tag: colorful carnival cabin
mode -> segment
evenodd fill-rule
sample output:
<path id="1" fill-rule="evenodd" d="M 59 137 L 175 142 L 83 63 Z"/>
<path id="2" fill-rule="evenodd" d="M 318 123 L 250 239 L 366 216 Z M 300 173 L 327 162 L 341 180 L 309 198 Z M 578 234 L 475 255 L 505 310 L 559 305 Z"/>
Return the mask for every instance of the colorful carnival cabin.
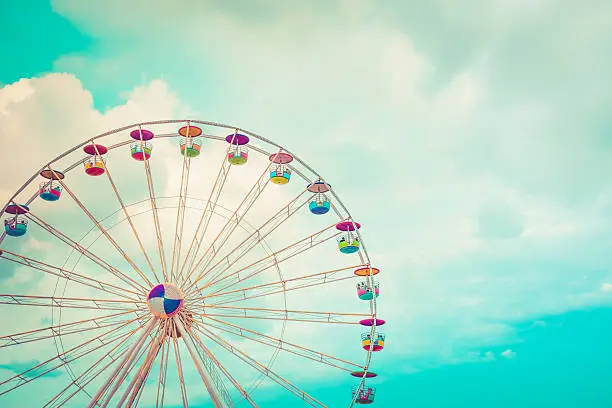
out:
<path id="1" fill-rule="evenodd" d="M 182 155 L 185 155 L 190 158 L 197 157 L 200 153 L 203 140 L 200 136 L 202 135 L 202 129 L 199 127 L 187 124 L 189 125 L 180 128 L 178 132 L 182 137 L 180 145 L 180 151 Z"/>
<path id="2" fill-rule="evenodd" d="M 154 134 L 151 131 L 139 128 L 130 132 L 130 136 L 137 141 L 130 143 L 131 155 L 135 160 L 142 161 L 147 160 L 151 157 L 153 145 L 150 141 L 154 138 Z"/>
<path id="3" fill-rule="evenodd" d="M 352 394 L 356 404 L 371 404 L 374 402 L 376 389 L 369 386 L 367 386 L 364 382 L 363 386 L 355 385 L 352 390 Z"/>
<path id="4" fill-rule="evenodd" d="M 360 228 L 360 224 L 356 222 L 350 221 L 344 221 L 337 224 L 336 227 L 339 230 L 345 232 L 338 236 L 337 241 L 340 252 L 347 254 L 356 253 L 359 249 L 360 245 L 356 230 Z"/>
<path id="5" fill-rule="evenodd" d="M 372 351 L 376 352 L 382 350 L 384 347 L 385 339 L 385 335 L 381 333 L 375 333 L 373 338 L 369 332 L 367 333 L 363 333 L 361 337 L 362 341 L 362 346 L 364 350 L 369 350 L 372 345 Z M 377 324 L 378 326 L 378 321 Z"/>
<path id="6" fill-rule="evenodd" d="M 224 139 L 230 144 L 230 149 L 228 153 L 228 162 L 233 165 L 242 165 L 246 163 L 248 159 L 248 149 L 247 145 L 249 142 L 248 136 L 237 133 L 229 135 Z"/>
<path id="7" fill-rule="evenodd" d="M 40 175 L 48 180 L 40 183 L 39 190 L 39 197 L 44 200 L 52 202 L 60 199 L 61 193 L 61 187 L 57 181 L 57 180 L 61 180 L 65 177 L 63 173 L 58 171 L 49 169 L 46 169 L 42 171 L 41 170 Z"/>
<path id="8" fill-rule="evenodd" d="M 19 205 L 15 204 L 11 204 L 6 207 L 5 212 L 12 215 L 8 218 L 4 220 L 5 228 L 5 233 L 9 236 L 16 237 L 25 235 L 27 231 L 27 219 L 21 217 L 25 214 L 29 212 L 29 208 L 26 204 Z"/>
<path id="9" fill-rule="evenodd" d="M 309 185 L 307 189 L 314 194 L 309 204 L 309 208 L 312 213 L 317 215 L 326 214 L 330 209 L 331 206 L 329 198 L 324 194 L 329 191 L 331 186 L 324 182 L 320 180 Z"/>
<path id="10" fill-rule="evenodd" d="M 87 175 L 94 176 L 99 176 L 105 173 L 105 162 L 102 156 L 108 152 L 108 150 L 105 146 L 93 143 L 88 145 L 83 148 L 84 152 L 90 156 L 85 160 L 84 165 L 85 171 Z"/>
<path id="11" fill-rule="evenodd" d="M 380 293 L 379 288 L 379 283 L 377 282 L 374 283 L 374 289 L 373 291 L 371 285 L 368 281 L 365 281 L 357 283 L 357 292 L 359 299 L 364 300 L 372 300 L 374 296 L 379 297 Z"/>
<path id="12" fill-rule="evenodd" d="M 269 155 L 269 159 L 274 165 L 270 174 L 270 178 L 273 183 L 282 185 L 283 184 L 287 184 L 290 180 L 291 175 L 291 171 L 287 165 L 289 163 L 293 161 L 293 156 L 286 152 L 280 152 Z"/>

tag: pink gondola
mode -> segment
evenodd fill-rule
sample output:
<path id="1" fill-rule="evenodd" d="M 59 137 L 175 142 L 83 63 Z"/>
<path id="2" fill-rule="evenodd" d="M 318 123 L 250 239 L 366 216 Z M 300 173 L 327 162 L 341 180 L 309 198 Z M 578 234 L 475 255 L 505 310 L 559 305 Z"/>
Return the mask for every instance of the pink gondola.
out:
<path id="1" fill-rule="evenodd" d="M 5 213 L 13 215 L 12 216 L 4 220 L 5 228 L 5 232 L 7 236 L 17 237 L 25 235 L 27 231 L 28 220 L 22 217 L 21 217 L 29 212 L 28 206 L 24 204 L 19 205 L 17 204 L 10 204 L 5 208 Z"/>
<path id="2" fill-rule="evenodd" d="M 363 386 L 355 385 L 352 390 L 352 394 L 356 404 L 373 404 L 375 397 L 376 389 L 365 384 Z"/>
<path id="3" fill-rule="evenodd" d="M 130 143 L 131 157 L 138 161 L 143 161 L 148 160 L 151 156 L 153 147 L 151 142 L 148 142 L 154 138 L 154 133 L 148 130 L 139 128 L 134 130 L 130 133 L 130 137 L 137 141 Z"/>
<path id="4" fill-rule="evenodd" d="M 337 239 L 338 247 L 340 251 L 345 254 L 350 254 L 359 251 L 360 245 L 359 238 L 356 232 L 361 226 L 359 223 L 351 221 L 344 221 L 337 224 L 336 228 L 344 233 L 339 235 Z"/>
<path id="5" fill-rule="evenodd" d="M 242 165 L 246 163 L 248 159 L 248 149 L 247 145 L 250 139 L 245 134 L 235 133 L 230 135 L 226 136 L 225 141 L 231 145 L 228 154 L 228 162 L 233 165 Z"/>
<path id="6" fill-rule="evenodd" d="M 369 282 L 364 282 L 357 283 L 357 292 L 359 299 L 364 300 L 372 300 L 374 296 L 379 297 L 380 291 L 379 283 L 377 282 L 374 283 L 374 291 Z"/>
<path id="7" fill-rule="evenodd" d="M 46 169 L 40 172 L 41 176 L 49 180 L 44 182 L 40 183 L 39 188 L 39 196 L 42 200 L 53 202 L 59 200 L 62 190 L 61 191 L 61 185 L 56 181 L 61 180 L 65 177 L 63 173 L 56 170 Z"/>
<path id="8" fill-rule="evenodd" d="M 88 145 L 83 148 L 84 152 L 90 156 L 84 161 L 84 166 L 86 174 L 93 176 L 99 176 L 105 173 L 105 161 L 102 156 L 108 152 L 108 150 L 105 146 L 97 144 L 93 144 Z"/>
<path id="9" fill-rule="evenodd" d="M 196 157 L 200 154 L 203 141 L 201 136 L 203 132 L 201 128 L 190 124 L 182 127 L 178 130 L 179 135 L 183 136 L 180 145 L 180 151 L 182 155 L 186 155 L 187 157 L 192 158 Z"/>
<path id="10" fill-rule="evenodd" d="M 275 153 L 269 156 L 269 160 L 274 164 L 270 173 L 270 179 L 273 183 L 281 185 L 286 184 L 290 181 L 291 173 L 292 175 L 291 169 L 287 165 L 294 160 L 291 154 L 284 152 L 278 152 L 280 153 Z"/>

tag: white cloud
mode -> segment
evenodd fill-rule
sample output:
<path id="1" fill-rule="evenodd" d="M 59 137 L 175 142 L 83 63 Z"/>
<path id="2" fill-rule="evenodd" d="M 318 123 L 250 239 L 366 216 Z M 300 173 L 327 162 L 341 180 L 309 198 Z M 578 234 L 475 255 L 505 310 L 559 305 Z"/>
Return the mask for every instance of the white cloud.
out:
<path id="1" fill-rule="evenodd" d="M 15 83 L 3 86 L 1 87 L 2 91 L 0 94 L 0 114 L 8 114 L 7 110 L 9 109 L 12 104 L 18 103 L 26 99 L 32 95 L 34 91 L 30 85 L 30 81 L 23 79 Z"/>
<path id="2" fill-rule="evenodd" d="M 494 361 L 495 359 L 495 355 L 492 351 L 489 351 L 485 352 L 483 359 L 485 361 Z"/>
<path id="3" fill-rule="evenodd" d="M 515 358 L 517 353 L 510 349 L 507 349 L 499 354 L 506 359 L 513 359 Z"/>
<path id="4" fill-rule="evenodd" d="M 602 284 L 601 290 L 605 292 L 612 292 L 612 283 L 610 283 L 606 282 Z"/>
<path id="5" fill-rule="evenodd" d="M 547 322 L 542 320 L 537 320 L 532 323 L 531 328 L 544 328 L 548 326 Z"/>
<path id="6" fill-rule="evenodd" d="M 602 302 L 599 277 L 577 280 L 575 271 L 609 269 L 610 262 L 604 242 L 608 242 L 610 193 L 589 182 L 584 169 L 597 169 L 596 180 L 607 167 L 609 153 L 582 139 L 577 141 L 558 129 L 566 123 L 556 104 L 557 98 L 513 101 L 512 89 L 500 90 L 489 67 L 481 57 L 439 77 L 444 68 L 424 53 L 424 45 L 385 21 L 364 22 L 372 3 L 349 4 L 341 14 L 322 15 L 306 7 L 273 10 L 283 17 L 262 23 L 210 3 L 182 3 L 205 8 L 185 15 L 178 6 L 146 7 L 139 3 L 106 2 L 95 10 L 79 1 L 54 1 L 56 9 L 101 39 L 109 35 L 107 21 L 113 21 L 111 37 L 129 36 L 142 47 L 143 60 L 166 62 L 176 54 L 189 56 L 190 66 L 179 66 L 182 83 L 197 102 L 206 119 L 228 121 L 260 132 L 291 148 L 331 180 L 352 212 L 364 225 L 363 231 L 375 264 L 382 267 L 381 316 L 387 319 L 388 348 L 380 358 L 406 353 L 407 347 L 392 347 L 404 341 L 414 343 L 414 354 L 436 353 L 453 362 L 455 341 L 465 346 L 503 344 L 517 336 L 513 322 Z M 44 108 L 59 96 L 77 100 L 67 123 L 77 124 L 71 129 L 55 127 L 51 149 L 71 134 L 69 145 L 77 138 L 74 128 L 91 130 L 139 121 L 145 113 L 160 119 L 177 112 L 179 102 L 163 82 L 153 81 L 130 95 L 126 103 L 103 114 L 91 109 L 91 95 L 72 79 L 63 76 L 64 84 L 39 101 Z M 55 66 L 112 81 L 114 76 L 134 64 L 133 53 L 123 50 L 112 56 L 63 56 Z M 26 103 L 43 79 L 23 82 L 2 99 Z M 467 20 L 496 27 L 509 5 L 491 11 L 488 6 Z M 448 19 L 464 23 L 468 8 L 444 6 Z M 49 124 L 44 110 L 23 112 L 24 121 Z M 174 29 L 142 33 L 133 20 Z M 27 165 L 48 156 L 46 151 L 29 153 Z M 0 103 L 0 111 L 8 112 L 21 104 Z M 177 185 L 176 167 L 168 184 L 169 190 Z M 197 66 L 198 80 L 183 71 Z M 106 118 L 101 122 L 80 119 L 91 115 Z M 206 45 L 206 52 L 193 54 L 194 46 Z M 504 79 L 511 89 L 525 85 Z M 34 171 L 29 169 L 14 179 L 21 180 Z M 515 7 L 513 17 L 521 19 L 520 7 Z M 584 135 L 587 129 L 574 129 L 573 134 Z M 481 17 L 496 14 L 497 21 Z M 170 72 L 178 64 L 165 65 Z M 443 326 L 443 337 L 435 330 Z M 487 48 L 495 49 L 494 38 Z M 495 359 L 489 351 L 484 358 Z M 343 301 L 341 307 L 354 306 Z"/>
<path id="7" fill-rule="evenodd" d="M 5 202 L 20 185 L 47 162 L 67 149 L 103 131 L 138 122 L 155 119 L 172 117 L 186 113 L 186 109 L 170 91 L 164 82 L 157 80 L 145 85 L 138 87 L 128 94 L 126 102 L 105 112 L 99 112 L 93 108 L 93 99 L 91 93 L 84 89 L 80 81 L 71 74 L 50 74 L 39 78 L 23 79 L 16 83 L 0 88 L 0 143 L 3 147 L 0 151 L 0 160 L 4 169 L 10 173 L 0 181 L 0 201 Z"/>

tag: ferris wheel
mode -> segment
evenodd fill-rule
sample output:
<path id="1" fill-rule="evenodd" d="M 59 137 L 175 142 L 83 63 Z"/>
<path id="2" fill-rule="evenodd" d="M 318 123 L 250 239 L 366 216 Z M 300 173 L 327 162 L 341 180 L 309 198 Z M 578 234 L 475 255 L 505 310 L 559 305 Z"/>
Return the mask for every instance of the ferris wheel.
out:
<path id="1" fill-rule="evenodd" d="M 292 406 L 327 407 L 317 395 L 323 384 L 335 384 L 353 376 L 353 388 L 345 390 L 347 405 L 374 403 L 376 390 L 373 386 L 372 356 L 384 348 L 385 335 L 378 330 L 386 322 L 377 316 L 378 270 L 370 261 L 359 223 L 352 217 L 328 181 L 289 150 L 254 133 L 231 126 L 196 120 L 165 120 L 130 125 L 91 137 L 44 165 L 14 195 L 0 212 L 5 228 L 0 238 L 0 305 L 3 321 L 0 330 L 0 405 L 59 407 L 212 406 L 217 407 L 266 406 L 280 396 L 275 387 L 284 388 Z"/>

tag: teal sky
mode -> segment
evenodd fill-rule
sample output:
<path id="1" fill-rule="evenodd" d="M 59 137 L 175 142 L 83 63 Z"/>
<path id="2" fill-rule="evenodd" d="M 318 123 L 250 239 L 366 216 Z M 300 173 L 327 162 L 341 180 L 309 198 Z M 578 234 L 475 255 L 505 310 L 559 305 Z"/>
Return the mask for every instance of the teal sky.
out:
<path id="1" fill-rule="evenodd" d="M 26 0 L 0 3 L 0 161 L 15 174 L 0 183 L 0 199 L 4 200 L 43 162 L 95 132 L 79 127 L 92 117 L 114 127 L 163 115 L 186 116 L 241 126 L 285 145 L 330 179 L 363 227 L 371 256 L 383 270 L 380 316 L 387 320 L 388 347 L 375 358 L 379 407 L 508 407 L 611 407 L 612 324 L 612 187 L 609 176 L 612 172 L 612 76 L 612 4 L 605 1 L 538 0 L 452 1 L 317 1 L 304 2 L 195 0 L 143 1 Z M 331 407 L 344 406 L 352 384 L 348 379 L 310 383 L 306 386 Z M 15 158 L 11 150 L 23 129 L 30 129 L 37 144 L 27 158 Z M 262 406 L 298 407 L 282 390 L 262 395 Z"/>

